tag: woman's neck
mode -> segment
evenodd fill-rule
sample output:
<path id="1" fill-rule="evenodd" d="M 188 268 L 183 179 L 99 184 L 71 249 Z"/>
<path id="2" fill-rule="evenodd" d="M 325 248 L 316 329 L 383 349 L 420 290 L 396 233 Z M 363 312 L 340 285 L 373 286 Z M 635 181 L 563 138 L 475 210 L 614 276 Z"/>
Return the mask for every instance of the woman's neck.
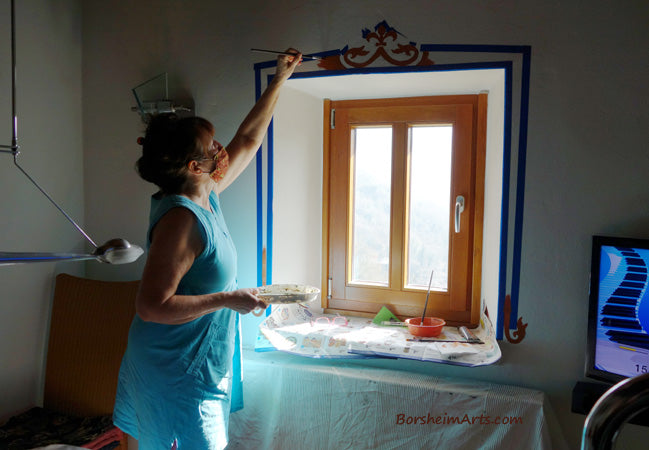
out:
<path id="1" fill-rule="evenodd" d="M 211 210 L 210 201 L 209 199 L 212 188 L 211 186 L 205 184 L 201 185 L 187 186 L 182 191 L 180 195 L 187 197 L 195 203 L 207 210 Z"/>

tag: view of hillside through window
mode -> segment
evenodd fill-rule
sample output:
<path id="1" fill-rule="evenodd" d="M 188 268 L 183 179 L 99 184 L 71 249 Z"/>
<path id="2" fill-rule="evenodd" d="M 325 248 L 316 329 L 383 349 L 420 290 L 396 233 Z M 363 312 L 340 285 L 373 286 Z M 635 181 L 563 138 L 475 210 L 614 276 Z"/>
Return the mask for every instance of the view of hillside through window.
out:
<path id="1" fill-rule="evenodd" d="M 443 126 L 418 126 L 410 128 L 410 209 L 407 213 L 409 217 L 408 244 L 408 287 L 427 286 L 430 279 L 431 269 L 433 272 L 432 289 L 446 291 L 448 286 L 449 240 L 449 208 L 451 180 L 452 125 Z"/>
<path id="2" fill-rule="evenodd" d="M 358 127 L 352 135 L 353 173 L 352 216 L 352 283 L 389 285 L 390 214 L 392 150 L 392 127 Z"/>
<path id="3" fill-rule="evenodd" d="M 447 292 L 448 286 L 450 197 L 452 145 L 452 125 L 418 125 L 409 127 L 409 150 L 410 154 L 409 175 L 409 208 L 406 212 L 408 258 L 404 265 L 407 271 L 406 288 L 427 289 L 431 271 L 435 271 L 431 289 Z M 385 286 L 389 286 L 390 242 L 390 213 L 392 157 L 392 128 L 388 126 L 374 127 L 357 127 L 352 134 L 352 168 L 353 172 L 352 207 L 352 283 Z"/>

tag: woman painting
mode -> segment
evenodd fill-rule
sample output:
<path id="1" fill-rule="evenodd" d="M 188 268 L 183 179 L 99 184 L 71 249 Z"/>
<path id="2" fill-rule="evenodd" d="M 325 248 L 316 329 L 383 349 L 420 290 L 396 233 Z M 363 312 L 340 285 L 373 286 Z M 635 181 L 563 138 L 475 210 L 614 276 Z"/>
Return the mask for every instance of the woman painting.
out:
<path id="1" fill-rule="evenodd" d="M 276 75 L 242 123 L 226 149 L 214 137 L 214 128 L 209 121 L 196 117 L 180 119 L 174 115 L 161 115 L 152 118 L 142 141 L 143 153 L 136 166 L 142 178 L 157 185 L 160 190 L 152 197 L 148 235 L 148 254 L 136 302 L 136 315 L 130 328 L 128 345 L 121 365 L 114 415 L 114 424 L 138 441 L 139 450 L 184 449 L 192 450 L 219 449 L 226 447 L 232 376 L 232 361 L 238 316 L 267 306 L 256 297 L 257 289 L 238 289 L 236 279 L 236 252 L 221 211 L 218 195 L 232 183 L 253 158 L 266 132 L 282 85 L 291 75 L 303 56 L 295 49 L 287 49 L 295 55 L 278 56 Z"/>

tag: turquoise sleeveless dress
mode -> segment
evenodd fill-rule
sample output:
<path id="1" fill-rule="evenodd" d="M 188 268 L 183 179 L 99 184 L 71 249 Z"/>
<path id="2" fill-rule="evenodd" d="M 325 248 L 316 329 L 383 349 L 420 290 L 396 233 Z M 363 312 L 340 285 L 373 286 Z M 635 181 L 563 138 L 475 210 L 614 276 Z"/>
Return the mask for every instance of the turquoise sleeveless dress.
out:
<path id="1" fill-rule="evenodd" d="M 238 332 L 238 314 L 230 309 L 224 308 L 181 325 L 169 325 L 143 321 L 136 315 L 130 328 L 127 348 L 121 364 L 113 420 L 116 426 L 138 440 L 139 450 L 158 450 L 171 449 L 174 445 L 180 450 L 223 449 L 227 444 L 228 419 L 230 413 L 233 378 L 232 364 Z M 205 209 L 185 197 L 176 195 L 161 197 L 158 193 L 152 197 L 149 229 L 147 240 L 150 245 L 151 231 L 161 217 L 172 208 L 181 207 L 188 209 L 195 215 L 206 247 L 179 283 L 177 295 L 197 295 L 237 289 L 236 273 L 237 255 L 220 207 L 218 196 L 213 192 L 210 196 L 211 211 Z M 234 364 L 239 373 L 234 379 L 235 386 L 240 380 L 240 364 Z"/>

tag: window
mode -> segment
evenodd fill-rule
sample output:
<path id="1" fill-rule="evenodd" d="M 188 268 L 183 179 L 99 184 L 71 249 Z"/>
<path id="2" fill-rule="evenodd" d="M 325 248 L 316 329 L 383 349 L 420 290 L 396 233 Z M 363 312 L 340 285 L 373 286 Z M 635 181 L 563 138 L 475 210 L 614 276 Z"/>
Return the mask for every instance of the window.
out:
<path id="1" fill-rule="evenodd" d="M 399 317 L 416 317 L 421 315 L 432 271 L 431 290 L 426 314 L 445 318 L 449 324 L 477 324 L 479 320 L 482 264 L 482 232 L 485 164 L 487 94 L 386 99 L 325 101 L 325 124 L 323 202 L 323 275 L 327 288 L 326 310 L 372 316 L 385 304 Z"/>

